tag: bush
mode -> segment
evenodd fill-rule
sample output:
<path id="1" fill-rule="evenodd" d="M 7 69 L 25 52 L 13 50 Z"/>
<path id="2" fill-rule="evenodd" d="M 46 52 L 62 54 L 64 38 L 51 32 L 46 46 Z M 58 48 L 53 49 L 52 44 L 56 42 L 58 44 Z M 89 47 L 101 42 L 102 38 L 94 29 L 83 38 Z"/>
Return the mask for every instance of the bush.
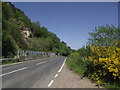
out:
<path id="1" fill-rule="evenodd" d="M 98 85 L 103 84 L 105 85 L 103 86 L 118 88 L 120 88 L 118 84 L 119 82 L 120 84 L 120 72 L 119 74 L 120 70 L 120 32 L 119 28 L 117 28 L 114 26 L 113 25 L 111 26 L 105 25 L 107 26 L 100 26 L 97 28 L 95 28 L 94 32 L 90 33 L 89 33 L 91 37 L 90 39 L 89 37 L 89 41 L 88 44 L 90 44 L 91 53 L 89 57 L 89 63 L 87 67 L 88 68 L 87 72 L 94 82 L 95 81 Z M 110 86 L 108 85 L 107 84 L 110 84 Z M 105 84 L 106 83 L 106 86 Z"/>
<path id="2" fill-rule="evenodd" d="M 100 85 L 102 83 L 102 79 L 104 82 L 106 78 L 106 82 L 108 80 L 116 82 L 120 82 L 120 48 L 118 46 L 119 41 L 117 41 L 115 46 L 91 46 L 92 55 L 89 57 L 89 59 L 91 63 L 92 66 L 93 64 L 92 69 L 94 71 L 92 75 L 91 74 L 92 79 L 96 81 L 96 83 Z"/>

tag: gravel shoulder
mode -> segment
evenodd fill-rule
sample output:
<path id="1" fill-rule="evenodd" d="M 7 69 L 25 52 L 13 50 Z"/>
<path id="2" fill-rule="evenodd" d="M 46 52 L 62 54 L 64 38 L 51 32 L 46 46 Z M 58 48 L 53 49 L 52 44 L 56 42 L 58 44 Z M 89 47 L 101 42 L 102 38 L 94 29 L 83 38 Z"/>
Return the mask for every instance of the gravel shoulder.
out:
<path id="1" fill-rule="evenodd" d="M 50 88 L 97 88 L 99 87 L 95 86 L 97 84 L 92 83 L 89 79 L 85 77 L 86 78 L 81 79 L 81 76 L 80 76 L 76 74 L 72 71 L 68 69 L 67 65 L 65 64 L 62 70 L 58 75 L 58 77 L 54 78 L 54 81 Z M 102 88 L 101 86 L 100 88 Z"/>

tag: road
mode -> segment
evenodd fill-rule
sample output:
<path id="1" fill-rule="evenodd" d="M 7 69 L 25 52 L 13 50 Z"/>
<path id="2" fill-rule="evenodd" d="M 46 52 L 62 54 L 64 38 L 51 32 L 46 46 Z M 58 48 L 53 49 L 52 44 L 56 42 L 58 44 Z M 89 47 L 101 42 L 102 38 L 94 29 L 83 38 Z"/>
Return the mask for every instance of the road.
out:
<path id="1" fill-rule="evenodd" d="M 2 66 L 2 75 L 1 73 L 0 77 L 2 77 L 2 88 L 45 88 L 52 87 L 50 86 L 54 83 L 53 79 L 58 76 L 60 72 L 61 72 L 64 65 L 66 59 L 64 58 L 66 57 L 56 57 L 54 58 L 50 58 L 39 60 L 35 60 L 27 62 L 25 62 L 14 64 Z"/>

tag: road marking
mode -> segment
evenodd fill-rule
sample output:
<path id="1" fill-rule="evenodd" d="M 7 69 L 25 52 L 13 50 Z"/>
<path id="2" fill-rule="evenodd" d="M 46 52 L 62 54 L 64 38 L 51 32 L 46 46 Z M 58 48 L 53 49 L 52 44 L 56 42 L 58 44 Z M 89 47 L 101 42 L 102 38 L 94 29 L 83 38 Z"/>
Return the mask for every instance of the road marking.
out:
<path id="1" fill-rule="evenodd" d="M 62 70 L 66 60 L 66 57 L 61 67 L 58 72 L 62 72 L 60 71 Z"/>
<path id="2" fill-rule="evenodd" d="M 49 60 L 52 61 L 54 60 Z"/>
<path id="3" fill-rule="evenodd" d="M 50 87 L 54 81 L 55 80 L 51 80 L 51 81 L 48 85 L 48 87 Z"/>
<path id="4" fill-rule="evenodd" d="M 38 63 L 35 65 L 39 65 L 45 63 L 46 61 Z"/>
<path id="5" fill-rule="evenodd" d="M 0 75 L 0 77 L 6 75 L 16 72 L 26 69 L 28 67 L 26 67 L 16 70 L 3 74 Z"/>
<path id="6" fill-rule="evenodd" d="M 59 75 L 57 74 L 54 76 L 57 77 Z"/>
<path id="7" fill-rule="evenodd" d="M 52 61 L 54 60 L 50 60 L 48 61 Z"/>

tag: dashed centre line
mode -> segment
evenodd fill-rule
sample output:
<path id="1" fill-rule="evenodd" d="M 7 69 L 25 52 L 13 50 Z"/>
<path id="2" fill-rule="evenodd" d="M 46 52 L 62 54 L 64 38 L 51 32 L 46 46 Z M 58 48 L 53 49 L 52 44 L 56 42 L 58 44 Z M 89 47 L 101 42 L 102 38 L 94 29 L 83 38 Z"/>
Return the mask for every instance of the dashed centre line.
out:
<path id="1" fill-rule="evenodd" d="M 28 67 L 26 67 L 16 70 L 3 74 L 0 75 L 0 77 L 3 76 L 16 72 L 26 69 Z"/>
<path id="2" fill-rule="evenodd" d="M 46 63 L 46 61 L 38 63 L 35 65 L 39 65 L 45 63 Z"/>
<path id="3" fill-rule="evenodd" d="M 49 60 L 49 61 L 53 61 L 54 59 L 53 60 Z"/>

